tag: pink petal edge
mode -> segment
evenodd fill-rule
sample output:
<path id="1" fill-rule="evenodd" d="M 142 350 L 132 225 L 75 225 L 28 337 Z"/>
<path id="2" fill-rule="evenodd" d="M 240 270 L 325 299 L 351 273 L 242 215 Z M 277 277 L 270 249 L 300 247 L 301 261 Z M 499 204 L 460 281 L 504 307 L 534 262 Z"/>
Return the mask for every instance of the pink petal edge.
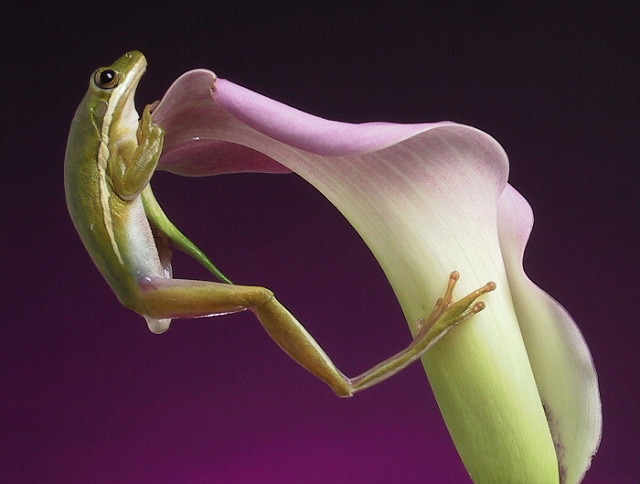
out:
<path id="1" fill-rule="evenodd" d="M 319 155 L 328 156 L 345 156 L 377 151 L 437 127 L 451 126 L 474 130 L 469 127 L 450 122 L 414 124 L 401 124 L 378 122 L 355 124 L 332 121 L 308 114 L 237 85 L 227 80 L 217 78 L 213 72 L 202 69 L 186 72 L 172 84 L 153 114 L 155 121 L 167 129 L 163 154 L 158 169 L 189 176 L 205 176 L 227 173 L 251 172 L 270 173 L 288 173 L 292 171 L 269 157 L 236 143 L 222 140 L 215 135 L 226 125 L 225 114 L 278 142 Z M 215 133 L 206 126 L 219 126 Z"/>
<path id="2" fill-rule="evenodd" d="M 153 113 L 154 120 L 160 125 L 166 128 L 166 133 L 163 150 L 158 169 L 185 176 L 208 176 L 244 172 L 267 173 L 290 173 L 291 171 L 271 158 L 248 147 L 218 139 L 214 136 L 208 136 L 207 130 L 203 130 L 202 126 L 215 125 L 218 120 L 212 96 L 216 79 L 215 73 L 201 69 L 187 72 L 178 78 L 170 87 Z"/>

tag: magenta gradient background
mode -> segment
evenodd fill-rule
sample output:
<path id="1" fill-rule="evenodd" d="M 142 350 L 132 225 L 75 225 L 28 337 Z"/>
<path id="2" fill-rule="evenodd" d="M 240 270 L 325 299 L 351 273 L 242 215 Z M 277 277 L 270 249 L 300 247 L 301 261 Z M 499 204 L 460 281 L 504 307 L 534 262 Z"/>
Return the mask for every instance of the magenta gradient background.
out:
<path id="1" fill-rule="evenodd" d="M 510 9 L 463 7 L 418 7 L 422 2 L 407 2 L 405 6 L 333 8 L 309 1 L 291 3 L 290 9 L 205 2 L 175 8 L 162 2 L 67 4 L 62 8 L 33 4 L 4 12 L 2 111 L 4 167 L 1 193 L 3 274 L 1 312 L 0 481 L 22 483 L 340 483 L 470 482 L 443 424 L 420 365 L 354 399 L 342 400 L 287 359 L 247 313 L 214 319 L 176 321 L 162 337 L 149 334 L 143 319 L 119 306 L 81 246 L 67 214 L 63 195 L 62 166 L 68 125 L 93 69 L 134 48 L 146 53 L 150 66 L 137 95 L 138 107 L 160 97 L 173 80 L 190 68 L 206 67 L 235 82 L 306 111 L 336 120 L 417 122 L 452 120 L 476 126 L 498 138 L 511 158 L 511 181 L 534 206 L 536 224 L 525 262 L 530 276 L 568 308 L 588 339 L 599 372 L 604 409 L 604 438 L 585 484 L 640 483 L 638 260 L 638 7 L 631 2 L 598 8 L 586 1 L 580 8 Z M 337 211 L 297 176 L 242 175 L 193 180 L 161 173 L 154 180 L 157 196 L 171 217 L 237 282 L 267 285 L 304 322 L 344 371 L 352 376 L 405 345 L 409 336 L 397 303 L 373 257 Z M 209 277 L 185 257 L 175 256 L 175 270 L 178 276 Z"/>

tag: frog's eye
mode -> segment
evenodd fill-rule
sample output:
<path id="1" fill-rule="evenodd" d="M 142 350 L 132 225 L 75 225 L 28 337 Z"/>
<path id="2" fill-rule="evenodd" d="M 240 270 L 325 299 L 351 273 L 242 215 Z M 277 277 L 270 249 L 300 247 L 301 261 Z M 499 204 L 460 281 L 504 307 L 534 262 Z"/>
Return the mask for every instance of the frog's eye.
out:
<path id="1" fill-rule="evenodd" d="M 108 68 L 104 68 L 96 71 L 94 75 L 94 81 L 97 86 L 102 89 L 111 89 L 117 86 L 119 82 L 120 78 L 118 73 L 112 69 Z"/>

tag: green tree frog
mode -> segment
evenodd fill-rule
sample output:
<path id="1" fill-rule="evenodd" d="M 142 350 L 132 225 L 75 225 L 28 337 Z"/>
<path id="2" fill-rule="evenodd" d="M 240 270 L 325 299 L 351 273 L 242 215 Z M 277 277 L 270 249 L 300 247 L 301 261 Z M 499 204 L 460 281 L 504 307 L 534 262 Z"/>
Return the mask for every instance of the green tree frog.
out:
<path id="1" fill-rule="evenodd" d="M 454 303 L 451 296 L 459 274 L 452 273 L 444 295 L 437 303 L 431 315 L 416 322 L 416 336 L 405 349 L 355 378 L 348 378 L 340 371 L 298 320 L 265 287 L 235 285 L 216 268 L 201 250 L 179 231 L 167 217 L 155 199 L 149 183 L 162 152 L 164 132 L 151 118 L 153 105 L 146 106 L 140 120 L 134 106 L 135 90 L 146 68 L 146 59 L 140 52 L 132 51 L 122 56 L 110 66 L 97 69 L 90 78 L 88 91 L 77 109 L 70 128 L 65 159 L 65 180 L 66 200 L 72 220 L 90 256 L 122 304 L 145 317 L 151 332 L 162 333 L 168 329 L 172 318 L 191 318 L 251 310 L 267 332 L 285 352 L 314 375 L 324 381 L 340 396 L 350 396 L 389 377 L 419 358 L 452 327 L 485 307 L 483 302 L 475 302 L 479 296 L 494 289 L 495 283 L 489 283 Z M 176 279 L 172 277 L 170 261 L 172 244 L 195 258 L 217 278 L 219 282 Z"/>

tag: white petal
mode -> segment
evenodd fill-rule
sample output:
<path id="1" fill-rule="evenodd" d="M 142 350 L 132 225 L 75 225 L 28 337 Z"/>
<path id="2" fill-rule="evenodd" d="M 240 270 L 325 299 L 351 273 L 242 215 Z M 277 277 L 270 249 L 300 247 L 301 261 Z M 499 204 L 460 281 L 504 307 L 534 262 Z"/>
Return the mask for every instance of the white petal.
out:
<path id="1" fill-rule="evenodd" d="M 522 264 L 523 252 L 533 224 L 533 214 L 527 201 L 512 187 L 507 186 L 499 201 L 499 221 L 500 239 L 513 300 L 520 327 L 555 443 L 560 465 L 561 483 L 572 484 L 581 481 L 600 442 L 602 427 L 601 405 L 596 372 L 586 343 L 574 321 L 562 306 L 537 286 L 526 276 Z"/>

